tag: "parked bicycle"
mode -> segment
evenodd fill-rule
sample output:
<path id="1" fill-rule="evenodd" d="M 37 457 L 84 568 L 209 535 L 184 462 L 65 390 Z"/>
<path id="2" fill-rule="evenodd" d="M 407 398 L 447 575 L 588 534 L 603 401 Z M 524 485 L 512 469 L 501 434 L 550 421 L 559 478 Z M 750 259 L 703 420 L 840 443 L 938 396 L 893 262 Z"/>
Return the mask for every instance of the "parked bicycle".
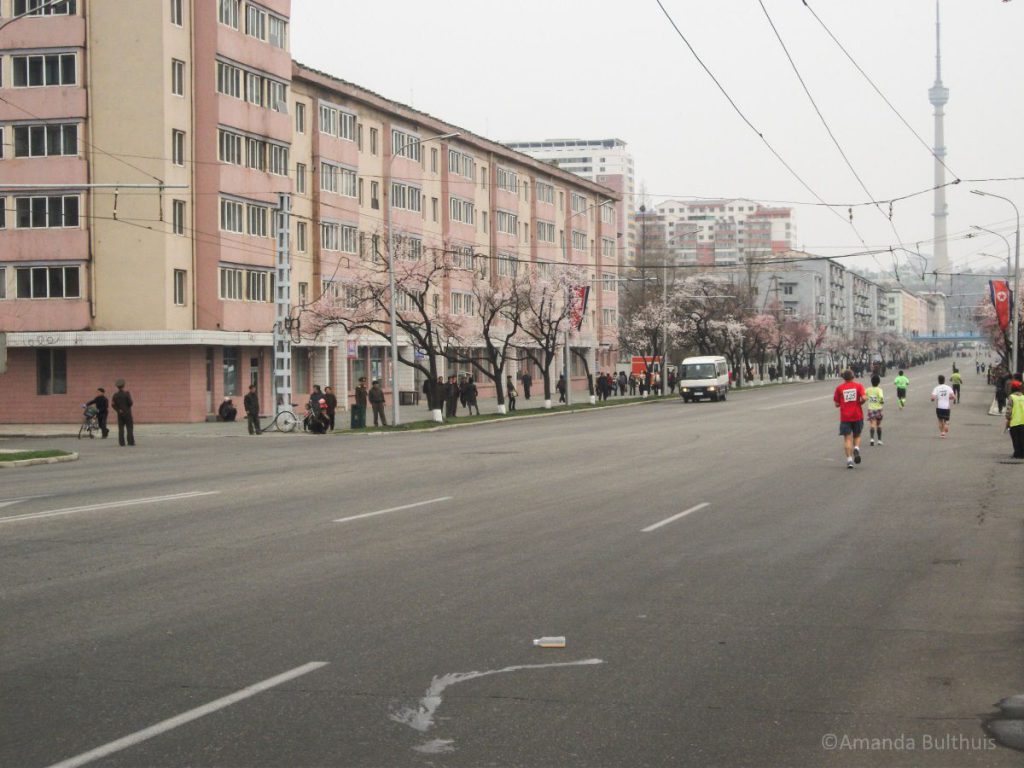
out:
<path id="1" fill-rule="evenodd" d="M 94 432 L 100 432 L 100 427 L 98 417 L 98 411 L 94 406 L 88 405 L 83 405 L 83 420 L 78 433 L 78 439 L 82 438 L 84 433 L 91 439 L 95 438 Z"/>
<path id="2" fill-rule="evenodd" d="M 294 431 L 298 424 L 299 420 L 294 411 L 288 408 L 281 408 L 275 415 L 266 426 L 260 427 L 264 431 L 275 430 L 284 433 L 290 433 Z M 293 403 L 291 406 L 293 408 L 297 405 Z"/>

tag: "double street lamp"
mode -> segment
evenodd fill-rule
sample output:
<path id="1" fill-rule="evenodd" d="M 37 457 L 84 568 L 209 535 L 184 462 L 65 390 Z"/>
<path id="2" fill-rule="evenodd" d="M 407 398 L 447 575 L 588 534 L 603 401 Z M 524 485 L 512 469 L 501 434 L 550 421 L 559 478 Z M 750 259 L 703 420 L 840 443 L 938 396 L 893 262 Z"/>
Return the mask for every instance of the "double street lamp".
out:
<path id="1" fill-rule="evenodd" d="M 387 162 L 388 202 L 388 246 L 389 300 L 391 355 L 392 423 L 396 427 L 399 423 L 398 331 L 396 311 L 396 285 L 395 266 L 396 250 L 394 246 L 394 229 L 393 218 L 394 214 L 392 169 L 395 157 L 402 153 L 411 145 L 453 138 L 461 134 L 458 132 L 451 132 L 424 139 L 408 139 L 396 148 L 392 141 L 392 152 Z"/>
<path id="2" fill-rule="evenodd" d="M 1014 208 L 1016 216 L 1016 228 L 1013 287 L 1011 306 L 1011 323 L 1012 327 L 1011 340 L 1011 373 L 1019 372 L 1018 348 L 1019 312 L 1020 258 L 1020 214 L 1017 205 L 1009 198 L 999 195 L 979 190 L 971 190 L 971 194 L 998 198 L 1008 203 Z"/>

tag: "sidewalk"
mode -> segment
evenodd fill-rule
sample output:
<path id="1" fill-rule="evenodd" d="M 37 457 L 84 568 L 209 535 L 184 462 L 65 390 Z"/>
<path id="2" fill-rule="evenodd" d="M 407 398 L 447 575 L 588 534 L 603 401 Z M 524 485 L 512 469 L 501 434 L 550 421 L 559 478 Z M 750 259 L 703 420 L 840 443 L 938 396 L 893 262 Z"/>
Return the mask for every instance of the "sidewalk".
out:
<path id="1" fill-rule="evenodd" d="M 208 438 L 248 437 L 245 418 L 232 422 L 154 423 L 136 421 L 135 428 L 140 437 L 151 436 L 197 437 Z M 80 423 L 60 424 L 0 424 L 0 438 L 75 438 L 78 434 Z M 534 394 L 528 402 L 520 396 L 517 401 L 517 410 L 512 415 L 531 415 L 563 412 L 564 406 L 557 405 L 557 395 L 550 410 L 543 409 L 543 396 Z M 400 416 L 402 423 L 430 421 L 431 415 L 422 398 L 419 406 L 400 406 Z M 496 397 L 478 400 L 480 414 L 498 414 Z M 336 432 L 349 431 L 350 412 L 339 410 L 336 415 Z M 585 391 L 573 392 L 573 408 L 589 405 L 589 397 Z M 634 404 L 644 402 L 639 397 L 609 397 L 609 404 Z M 110 434 L 107 440 L 117 442 L 116 418 L 109 421 Z M 445 424 L 460 424 L 460 418 L 470 413 L 460 405 L 455 420 L 447 420 Z M 266 426 L 270 421 L 270 415 L 266 414 L 260 419 Z M 372 412 L 367 412 L 367 425 L 372 426 Z M 386 406 L 387 419 L 391 419 L 391 403 Z M 282 435 L 274 430 L 268 430 L 265 435 Z M 304 434 L 300 424 L 293 434 Z M 302 413 L 297 410 L 296 415 L 301 419 Z"/>

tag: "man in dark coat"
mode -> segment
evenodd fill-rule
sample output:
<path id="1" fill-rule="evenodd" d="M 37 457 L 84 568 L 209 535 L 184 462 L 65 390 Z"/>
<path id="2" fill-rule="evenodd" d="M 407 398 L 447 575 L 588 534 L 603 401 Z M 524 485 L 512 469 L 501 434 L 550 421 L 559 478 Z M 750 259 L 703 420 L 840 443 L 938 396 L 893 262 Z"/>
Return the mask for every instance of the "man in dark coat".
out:
<path id="1" fill-rule="evenodd" d="M 126 445 L 126 432 L 127 434 L 127 446 L 135 446 L 134 434 L 133 430 L 134 426 L 132 411 L 133 401 L 130 393 L 124 389 L 126 382 L 122 379 L 118 379 L 115 383 L 118 391 L 112 397 L 111 404 L 117 416 L 118 424 L 119 445 L 123 447 Z"/>
<path id="2" fill-rule="evenodd" d="M 329 425 L 329 430 L 334 432 L 335 426 L 335 416 L 337 405 L 337 398 L 331 386 L 327 386 L 325 389 L 324 400 L 326 401 L 327 409 L 326 408 Z"/>
<path id="3" fill-rule="evenodd" d="M 627 392 L 627 388 L 628 380 L 626 373 L 624 371 L 620 371 L 618 376 L 618 380 L 619 392 L 620 396 L 625 396 Z"/>
<path id="4" fill-rule="evenodd" d="M 448 376 L 448 381 L 445 386 L 445 398 L 447 406 L 447 415 L 450 417 L 456 417 L 460 393 L 460 388 L 455 375 Z"/>
<path id="5" fill-rule="evenodd" d="M 95 406 L 97 413 L 97 419 L 101 432 L 102 438 L 107 438 L 109 433 L 107 422 L 109 411 L 109 403 L 108 399 L 105 395 L 105 389 L 101 387 L 97 389 L 97 395 L 91 400 L 84 405 L 89 406 Z"/>
<path id="6" fill-rule="evenodd" d="M 530 392 L 532 384 L 532 376 L 527 372 L 523 372 L 521 378 L 523 390 L 523 395 L 526 400 L 530 400 Z"/>
<path id="7" fill-rule="evenodd" d="M 374 381 L 368 394 L 368 398 L 373 410 L 374 426 L 382 425 L 387 427 L 387 422 L 384 408 L 385 402 L 385 396 L 381 387 L 379 379 Z"/>
<path id="8" fill-rule="evenodd" d="M 248 391 L 243 400 L 243 405 L 247 418 L 248 433 L 251 435 L 260 435 L 262 431 L 259 420 L 260 405 L 256 385 L 251 383 Z"/>
<path id="9" fill-rule="evenodd" d="M 351 427 L 354 429 L 361 429 L 366 427 L 366 409 L 368 401 L 368 391 L 366 385 L 366 377 L 360 377 L 358 385 L 355 390 L 355 405 L 354 403 L 351 419 Z"/>

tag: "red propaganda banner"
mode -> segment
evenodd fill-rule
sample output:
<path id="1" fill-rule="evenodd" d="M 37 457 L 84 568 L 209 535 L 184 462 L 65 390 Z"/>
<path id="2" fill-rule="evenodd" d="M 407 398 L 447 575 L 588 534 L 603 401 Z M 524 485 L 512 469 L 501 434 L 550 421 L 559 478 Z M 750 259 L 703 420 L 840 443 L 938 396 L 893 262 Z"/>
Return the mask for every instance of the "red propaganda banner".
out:
<path id="1" fill-rule="evenodd" d="M 990 280 L 990 291 L 993 304 L 995 308 L 1000 329 L 1005 331 L 1009 325 L 1010 309 L 1010 291 L 1006 280 Z"/>
<path id="2" fill-rule="evenodd" d="M 581 285 L 570 288 L 570 299 L 571 303 L 570 316 L 570 320 L 572 328 L 578 331 L 581 327 L 586 314 L 587 306 L 589 297 L 590 287 Z"/>

